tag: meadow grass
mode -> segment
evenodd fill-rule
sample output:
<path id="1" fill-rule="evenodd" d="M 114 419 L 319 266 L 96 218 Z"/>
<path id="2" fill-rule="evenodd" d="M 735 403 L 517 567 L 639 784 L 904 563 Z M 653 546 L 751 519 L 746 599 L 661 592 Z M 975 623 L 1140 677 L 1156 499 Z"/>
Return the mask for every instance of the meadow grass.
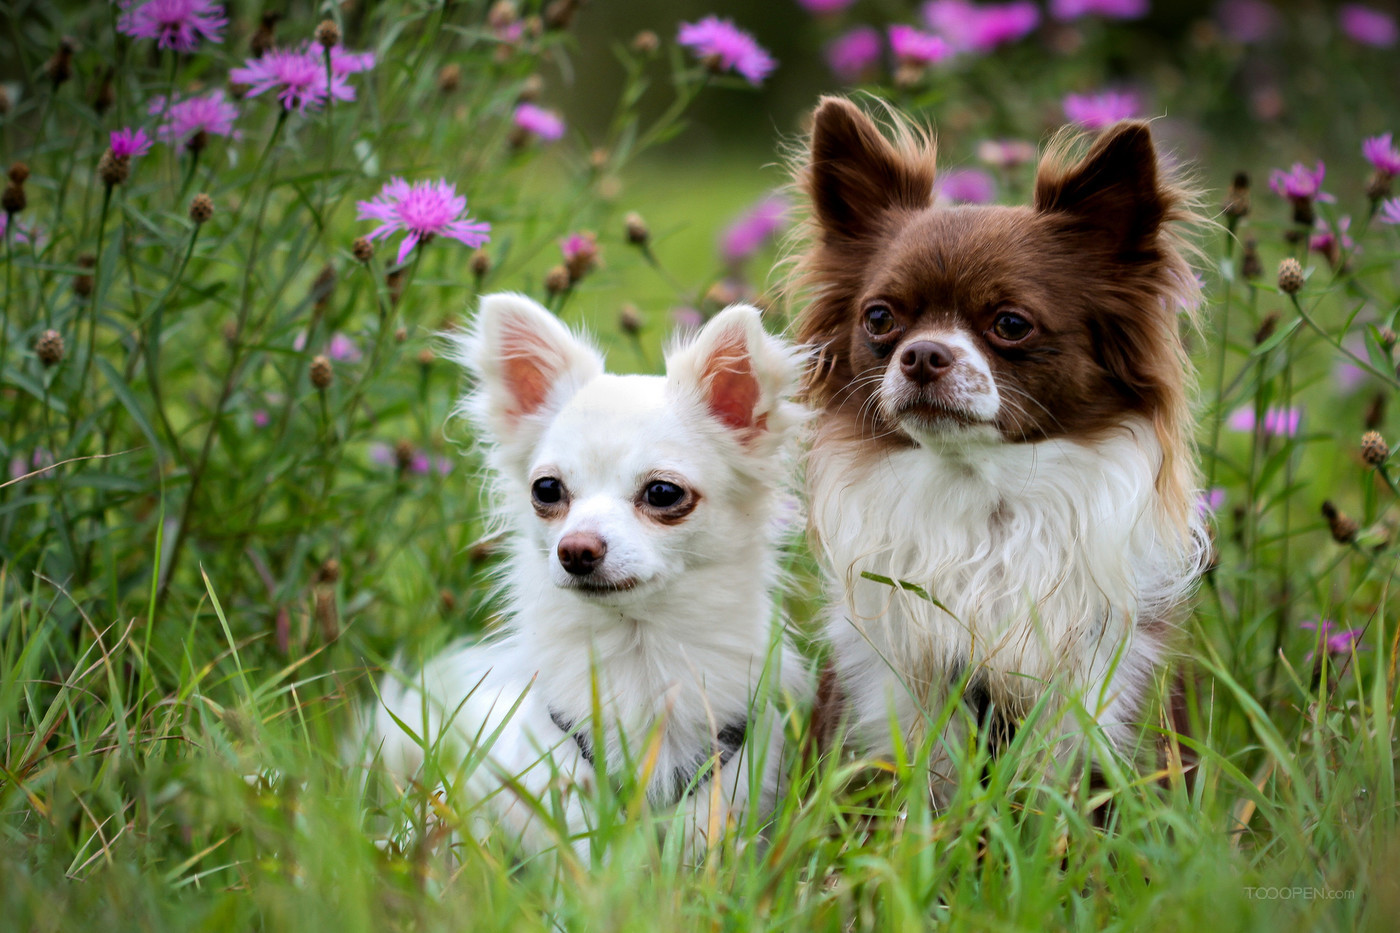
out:
<path id="1" fill-rule="evenodd" d="M 274 36 L 294 49 L 329 15 L 350 52 L 374 51 L 374 67 L 344 77 L 356 94 L 304 112 L 235 93 L 237 139 L 207 132 L 202 149 L 159 141 L 113 181 L 109 131 L 156 127 L 169 114 L 151 101 L 220 89 L 256 34 L 260 9 L 233 3 L 222 38 L 179 53 L 122 33 L 116 5 L 4 3 L 0 47 L 14 64 L 0 119 L 2 167 L 26 163 L 21 209 L 7 192 L 0 369 L 0 921 L 8 929 L 757 929 L 1391 929 L 1400 908 L 1400 831 L 1396 807 L 1396 471 L 1360 439 L 1368 427 L 1393 436 L 1400 227 L 1382 223 L 1360 140 L 1400 126 L 1395 100 L 1365 90 L 1393 77 L 1393 53 L 1347 39 L 1322 5 L 1289 10 L 1271 44 L 1233 42 L 1201 12 L 1158 11 L 1147 23 L 1083 22 L 986 55 L 897 85 L 877 74 L 866 88 L 937 124 L 947 161 L 969 165 L 982 138 L 1041 138 L 1059 119 L 1059 95 L 1115 80 L 1153 89 L 1159 137 L 1191 159 L 1216 205 L 1237 168 L 1255 176 L 1250 211 L 1229 211 L 1200 235 L 1206 300 L 1190 338 L 1199 373 L 1198 438 L 1218 557 L 1182 627 L 1193 729 L 1178 738 L 1149 723 L 1145 750 L 1185 748 L 1194 765 L 1110 769 L 1101 788 L 1049 767 L 1043 731 L 1025 727 L 995 759 L 976 735 L 950 754 L 963 779 L 951 804 L 935 813 L 926 790 L 930 737 L 888 762 L 792 757 L 790 787 L 769 823 L 740 826 L 699 865 L 689 865 L 623 767 L 599 792 L 592 855 L 522 859 L 432 781 L 404 788 L 369 781 L 344 751 L 354 712 L 390 656 L 418 656 L 497 625 L 491 587 L 499 544 L 487 536 L 471 438 L 451 415 L 460 377 L 435 356 L 434 333 L 462 318 L 482 291 L 521 289 L 596 332 L 616 370 L 656 371 L 669 334 L 737 298 L 761 298 L 774 330 L 786 323 L 773 242 L 730 262 L 715 254 L 720 229 L 782 181 L 778 148 L 756 153 L 752 138 L 697 164 L 676 139 L 694 102 L 768 100 L 734 75 L 711 75 L 673 42 L 678 16 L 660 7 L 637 12 L 661 39 L 587 44 L 589 10 L 525 3 L 514 21 L 486 3 L 288 4 Z M 397 261 L 397 234 L 356 255 L 355 239 L 377 226 L 355 214 L 393 176 L 454 182 L 472 216 L 493 225 L 482 254 L 441 235 Z M 512 113 L 544 74 L 543 106 L 582 68 L 604 70 L 617 99 L 598 100 L 554 142 L 518 130 Z M 812 559 L 795 543 L 778 616 L 815 657 L 823 601 Z M 1261 183 L 1269 169 L 1324 158 L 1330 166 L 1316 228 Z M 794 19 L 777 57 L 800 72 L 825 40 L 871 10 L 838 21 Z M 602 264 L 560 281 L 562 237 L 594 230 Z M 1001 199 L 1025 198 L 1033 166 L 997 170 Z M 1275 285 L 1281 259 L 1301 259 L 1307 280 L 1293 296 Z M 807 712 L 792 708 L 786 724 L 800 747 Z M 436 757 L 431 766 L 450 786 L 461 763 Z M 641 245 L 624 224 L 634 210 L 650 229 Z M 927 737 L 963 709 L 931 710 Z M 189 206 L 202 191 L 214 215 L 196 221 Z"/>

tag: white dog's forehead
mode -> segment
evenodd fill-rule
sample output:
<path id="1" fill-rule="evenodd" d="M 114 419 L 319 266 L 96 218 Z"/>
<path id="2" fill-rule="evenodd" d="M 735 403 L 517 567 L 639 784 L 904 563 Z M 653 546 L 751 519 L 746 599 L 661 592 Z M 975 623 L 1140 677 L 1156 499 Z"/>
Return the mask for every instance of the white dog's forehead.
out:
<path id="1" fill-rule="evenodd" d="M 565 473 L 564 482 L 587 483 L 595 493 L 617 485 L 619 494 L 629 496 L 636 491 L 630 487 L 649 472 L 660 469 L 680 472 L 688 481 L 699 481 L 705 458 L 698 446 L 700 439 L 667 391 L 665 377 L 605 374 L 587 382 L 558 413 L 543 436 L 533 458 L 532 469 L 547 466 Z"/>

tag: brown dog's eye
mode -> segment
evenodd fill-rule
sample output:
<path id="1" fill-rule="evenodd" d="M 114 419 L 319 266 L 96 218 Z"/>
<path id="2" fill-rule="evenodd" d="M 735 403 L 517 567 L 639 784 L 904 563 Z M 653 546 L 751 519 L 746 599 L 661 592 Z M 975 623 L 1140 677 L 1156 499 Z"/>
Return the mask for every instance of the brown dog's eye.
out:
<path id="1" fill-rule="evenodd" d="M 895 328 L 895 320 L 893 312 L 887 307 L 883 305 L 873 305 L 865 310 L 863 320 L 864 329 L 873 337 L 880 337 L 888 334 Z"/>
<path id="2" fill-rule="evenodd" d="M 1012 312 L 1001 312 L 995 319 L 992 326 L 992 332 L 999 339 L 1008 343 L 1014 343 L 1025 339 L 1034 330 L 1034 326 L 1025 318 L 1019 314 Z"/>

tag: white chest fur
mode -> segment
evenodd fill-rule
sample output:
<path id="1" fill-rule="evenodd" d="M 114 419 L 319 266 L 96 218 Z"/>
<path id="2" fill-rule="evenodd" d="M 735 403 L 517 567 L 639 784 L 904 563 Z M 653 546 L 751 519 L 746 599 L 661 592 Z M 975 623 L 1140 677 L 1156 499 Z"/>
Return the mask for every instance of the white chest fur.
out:
<path id="1" fill-rule="evenodd" d="M 889 752 L 891 713 L 904 730 L 971 667 L 996 705 L 1013 713 L 1025 711 L 1052 680 L 1077 696 L 1111 735 L 1137 714 L 1151 674 L 1162 657 L 1174 609 L 1190 591 L 1199 554 L 1198 535 L 1179 533 L 1161 509 L 1154 482 L 1162 457 L 1154 433 L 1140 423 L 1090 443 L 1060 439 L 1031 444 L 985 443 L 873 453 L 865 442 L 817 443 L 810 456 L 808 482 L 816 547 L 834 586 L 833 601 L 845 609 L 831 618 L 829 634 L 852 716 L 852 737 L 872 753 Z M 868 578 L 867 574 L 916 585 L 929 597 Z"/>

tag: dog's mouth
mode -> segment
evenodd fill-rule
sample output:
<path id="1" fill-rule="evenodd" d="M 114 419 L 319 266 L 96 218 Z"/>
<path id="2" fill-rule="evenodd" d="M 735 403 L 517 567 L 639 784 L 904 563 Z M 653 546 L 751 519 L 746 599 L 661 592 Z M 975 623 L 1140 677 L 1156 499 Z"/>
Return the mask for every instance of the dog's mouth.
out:
<path id="1" fill-rule="evenodd" d="M 978 416 L 964 409 L 936 400 L 920 400 L 908 402 L 900 406 L 895 412 L 896 419 L 924 431 L 936 431 L 963 428 L 982 427 L 992 425 L 992 421 Z"/>
<path id="2" fill-rule="evenodd" d="M 633 578 L 627 578 L 619 581 L 592 581 L 573 579 L 563 585 L 563 588 L 591 596 L 601 596 L 629 592 L 641 585 L 643 581 Z"/>

